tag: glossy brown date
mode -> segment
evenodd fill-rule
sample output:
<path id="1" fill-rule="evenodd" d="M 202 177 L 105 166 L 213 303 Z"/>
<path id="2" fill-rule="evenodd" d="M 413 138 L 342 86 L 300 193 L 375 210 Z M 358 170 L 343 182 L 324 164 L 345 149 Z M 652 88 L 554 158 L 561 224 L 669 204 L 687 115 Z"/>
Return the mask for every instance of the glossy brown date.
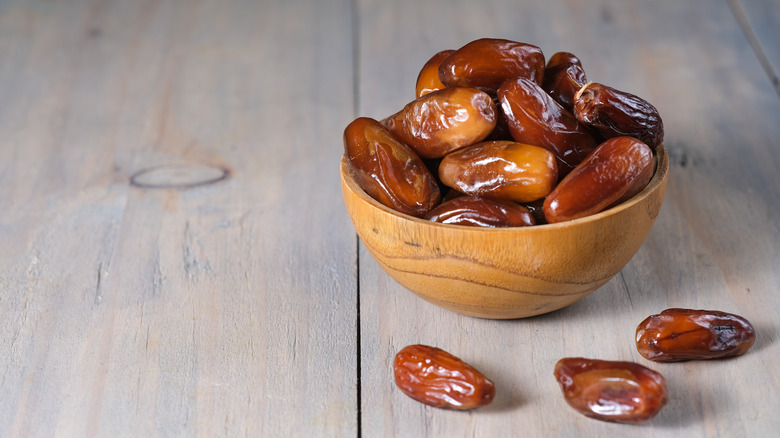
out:
<path id="1" fill-rule="evenodd" d="M 445 88 L 439 77 L 438 70 L 442 60 L 456 51 L 454 50 L 444 50 L 437 53 L 426 62 L 419 73 L 416 82 L 416 97 L 418 98 L 435 91 Z"/>
<path id="2" fill-rule="evenodd" d="M 495 387 L 492 381 L 464 361 L 439 348 L 419 344 L 405 347 L 395 355 L 394 372 L 396 386 L 405 394 L 415 400 L 433 407 L 460 410 L 472 409 L 492 403 L 495 393 Z"/>
<path id="3" fill-rule="evenodd" d="M 598 83 L 585 84 L 575 97 L 574 110 L 576 118 L 582 123 L 596 129 L 606 138 L 621 136 L 629 136 L 636 137 L 654 150 L 658 144 L 663 143 L 664 133 L 663 122 L 657 109 L 647 101 L 635 95 Z"/>
<path id="4" fill-rule="evenodd" d="M 673 362 L 731 357 L 744 354 L 755 342 L 755 331 L 751 323 L 741 316 L 719 311 L 672 308 L 655 315 L 651 315 L 639 324 L 636 331 L 636 346 L 640 354 L 650 360 L 658 362 Z"/>
<path id="5" fill-rule="evenodd" d="M 494 200 L 471 196 L 460 196 L 444 202 L 427 213 L 424 218 L 431 221 L 447 224 L 478 227 L 515 227 L 535 225 L 535 221 L 530 211 L 521 205 L 511 202 Z"/>
<path id="6" fill-rule="evenodd" d="M 558 160 L 559 172 L 561 176 L 567 174 L 589 154 L 596 146 L 596 141 L 587 130 L 571 113 L 567 111 L 535 82 L 524 78 L 505 81 L 498 90 L 498 96 L 512 136 L 517 142 L 544 147 L 554 153 Z"/>
<path id="7" fill-rule="evenodd" d="M 563 179 L 547 197 L 544 203 L 545 217 L 549 223 L 556 223 L 592 215 L 621 203 L 641 191 L 648 183 L 654 173 L 654 160 L 652 150 L 642 142 L 632 137 L 616 137 L 606 141 L 597 147 L 582 163 Z"/>
<path id="8" fill-rule="evenodd" d="M 561 68 L 573 64 L 582 67 L 581 60 L 571 52 L 557 52 L 550 57 L 547 62 L 545 69 L 545 77 L 549 72 L 556 73 Z"/>
<path id="9" fill-rule="evenodd" d="M 542 87 L 546 92 L 564 108 L 568 111 L 573 113 L 574 109 L 574 96 L 588 81 L 580 60 L 574 55 L 568 52 L 557 52 L 548 61 L 545 70 Z"/>
<path id="10" fill-rule="evenodd" d="M 492 132 L 496 124 L 496 108 L 491 97 L 487 94 L 474 88 L 446 88 L 425 95 L 409 103 L 400 111 L 381 121 L 398 140 L 409 146 L 423 158 L 439 158 L 454 150 L 482 141 Z"/>
<path id="11" fill-rule="evenodd" d="M 439 177 L 443 184 L 466 194 L 516 202 L 530 202 L 546 196 L 553 188 L 557 181 L 557 165 L 554 155 L 544 148 L 510 141 L 490 141 L 476 144 L 451 153 L 444 157 L 439 166 Z"/>
<path id="12" fill-rule="evenodd" d="M 376 120 L 368 118 L 358 118 L 347 126 L 344 133 L 345 156 L 349 167 L 359 185 L 367 194 L 386 206 L 405 214 L 421 217 L 440 201 L 440 190 L 433 176 L 419 157 L 409 148 L 396 140 L 389 131 Z"/>
<path id="13" fill-rule="evenodd" d="M 631 362 L 610 361 L 581 358 L 563 358 L 556 365 L 554 373 L 568 404 L 583 415 L 603 421 L 622 423 L 637 423 L 647 421 L 656 415 L 666 403 L 668 399 L 668 392 L 665 378 L 660 374 L 641 365 Z"/>
<path id="14" fill-rule="evenodd" d="M 544 72 L 545 63 L 544 56 L 540 48 L 533 45 L 502 39 L 483 38 L 473 41 L 463 46 L 441 62 L 439 69 L 439 76 L 443 84 L 449 87 L 474 87 L 494 94 L 504 80 L 522 77 L 541 83 Z"/>

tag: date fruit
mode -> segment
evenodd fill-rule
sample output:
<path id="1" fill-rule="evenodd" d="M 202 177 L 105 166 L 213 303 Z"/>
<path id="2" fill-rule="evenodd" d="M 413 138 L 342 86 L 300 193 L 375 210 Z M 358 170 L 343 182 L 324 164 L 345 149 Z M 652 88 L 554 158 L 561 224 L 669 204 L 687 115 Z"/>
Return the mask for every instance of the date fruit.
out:
<path id="1" fill-rule="evenodd" d="M 544 56 L 540 48 L 533 45 L 502 39 L 483 38 L 470 42 L 442 61 L 439 68 L 439 76 L 443 84 L 449 87 L 474 87 L 494 94 L 504 80 L 522 77 L 541 83 L 544 72 L 545 63 Z"/>
<path id="2" fill-rule="evenodd" d="M 554 187 L 558 178 L 556 161 L 554 155 L 544 148 L 510 141 L 490 141 L 476 144 L 451 153 L 444 157 L 439 166 L 439 178 L 443 184 L 466 194 L 516 202 L 530 202 L 546 196 Z"/>
<path id="3" fill-rule="evenodd" d="M 647 101 L 635 95 L 615 89 L 611 87 L 597 83 L 590 83 L 583 86 L 575 95 L 574 110 L 576 118 L 582 123 L 596 129 L 606 138 L 621 136 L 631 136 L 639 139 L 653 149 L 663 141 L 664 135 L 663 123 L 657 109 Z"/>
<path id="4" fill-rule="evenodd" d="M 595 140 L 583 125 L 548 94 L 536 82 L 523 78 L 505 81 L 498 90 L 498 97 L 507 120 L 510 132 L 515 141 L 543 147 L 554 153 L 558 160 L 560 176 L 566 175 L 584 159 L 597 145 Z"/>
<path id="5" fill-rule="evenodd" d="M 638 352 L 647 359 L 658 362 L 675 362 L 693 360 L 722 358 L 743 355 L 755 342 L 755 331 L 751 323 L 741 316 L 719 311 L 672 308 L 655 315 L 651 315 L 639 324 L 636 331 L 636 344 Z"/>
<path id="6" fill-rule="evenodd" d="M 492 132 L 496 125 L 496 108 L 492 99 L 488 94 L 474 88 L 447 88 L 424 95 L 408 104 L 400 111 L 384 119 L 382 123 L 388 128 L 399 141 L 409 146 L 423 158 L 439 158 L 454 150 L 482 141 Z"/>
<path id="7" fill-rule="evenodd" d="M 395 355 L 394 367 L 395 383 L 400 390 L 413 399 L 433 407 L 460 410 L 472 409 L 492 403 L 495 393 L 495 387 L 492 381 L 464 361 L 439 348 L 419 344 L 405 347 Z"/>
<path id="8" fill-rule="evenodd" d="M 563 358 L 556 365 L 554 374 L 561 387 L 565 399 L 570 406 L 585 416 L 604 421 L 623 423 L 639 423 L 650 419 L 655 416 L 666 403 L 668 399 L 666 380 L 661 374 L 643 366 L 632 362 L 610 361 L 581 358 Z"/>
<path id="9" fill-rule="evenodd" d="M 437 53 L 426 62 L 419 73 L 416 82 L 416 97 L 418 98 L 435 91 L 445 88 L 439 77 L 438 70 L 442 60 L 456 51 L 454 50 L 444 50 Z"/>
<path id="10" fill-rule="evenodd" d="M 654 161 L 652 149 L 634 137 L 616 137 L 606 141 L 597 147 L 583 162 L 564 178 L 546 198 L 544 204 L 545 217 L 549 223 L 556 223 L 592 215 L 621 203 L 639 193 L 649 182 L 654 172 Z"/>
<path id="11" fill-rule="evenodd" d="M 423 218 L 432 221 L 447 224 L 480 227 L 514 227 L 535 225 L 534 218 L 529 210 L 522 206 L 513 202 L 493 200 L 471 196 L 460 196 L 445 202 L 429 211 Z"/>
<path id="12" fill-rule="evenodd" d="M 574 109 L 574 96 L 588 81 L 580 60 L 574 55 L 568 52 L 557 52 L 548 61 L 545 70 L 542 87 L 545 91 L 565 109 L 573 113 Z"/>
<path id="13" fill-rule="evenodd" d="M 345 155 L 349 167 L 359 185 L 367 194 L 386 206 L 405 214 L 420 217 L 440 202 L 440 190 L 434 177 L 426 167 L 423 161 L 409 148 L 395 139 L 389 131 L 376 120 L 363 117 L 355 120 L 346 127 L 344 134 Z"/>

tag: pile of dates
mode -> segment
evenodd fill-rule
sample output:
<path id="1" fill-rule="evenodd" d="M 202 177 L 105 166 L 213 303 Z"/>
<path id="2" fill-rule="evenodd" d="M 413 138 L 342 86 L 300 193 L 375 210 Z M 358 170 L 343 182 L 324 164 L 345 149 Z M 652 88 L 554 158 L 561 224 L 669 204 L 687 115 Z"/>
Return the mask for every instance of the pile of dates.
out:
<path id="1" fill-rule="evenodd" d="M 569 356 L 558 361 L 553 373 L 562 390 L 566 402 L 579 413 L 598 420 L 620 423 L 640 423 L 653 418 L 669 400 L 667 382 L 662 374 L 635 362 L 602 360 Z M 643 357 L 654 362 L 676 362 L 692 360 L 717 359 L 743 355 L 755 342 L 755 329 L 746 319 L 737 315 L 719 311 L 672 308 L 647 318 L 639 324 L 636 330 L 636 348 Z M 490 404 L 495 396 L 495 383 L 464 361 L 439 348 L 419 344 L 405 347 L 396 354 L 393 367 L 396 386 L 405 394 L 421 403 L 440 408 L 459 410 L 469 410 Z"/>
<path id="2" fill-rule="evenodd" d="M 547 62 L 539 46 L 506 40 L 485 38 L 470 42 L 459 49 L 438 52 L 421 69 L 416 84 L 416 99 L 394 114 L 380 121 L 362 116 L 346 126 L 344 137 L 346 164 L 362 189 L 377 201 L 401 213 L 443 223 L 472 226 L 503 227 L 562 222 L 598 213 L 631 198 L 645 187 L 655 171 L 654 150 L 663 140 L 663 124 L 656 108 L 638 96 L 587 80 L 581 61 L 571 53 L 557 52 Z"/>

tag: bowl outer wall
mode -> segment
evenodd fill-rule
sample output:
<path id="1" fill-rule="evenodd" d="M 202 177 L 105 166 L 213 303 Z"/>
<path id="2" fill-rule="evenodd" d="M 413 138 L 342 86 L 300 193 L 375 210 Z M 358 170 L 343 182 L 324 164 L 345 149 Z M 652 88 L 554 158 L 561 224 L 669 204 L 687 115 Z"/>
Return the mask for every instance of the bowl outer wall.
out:
<path id="1" fill-rule="evenodd" d="M 341 163 L 341 183 L 346 208 L 361 241 L 378 264 L 396 281 L 425 300 L 461 314 L 492 319 L 509 319 L 533 316 L 562 308 L 585 297 L 611 279 L 628 263 L 647 237 L 660 210 L 668 182 L 669 161 L 664 145 L 659 145 L 656 151 L 656 170 L 652 179 L 640 193 L 622 204 L 595 215 L 563 223 L 513 228 L 476 228 L 435 223 L 399 213 L 379 203 L 365 193 L 351 177 L 344 158 Z"/>

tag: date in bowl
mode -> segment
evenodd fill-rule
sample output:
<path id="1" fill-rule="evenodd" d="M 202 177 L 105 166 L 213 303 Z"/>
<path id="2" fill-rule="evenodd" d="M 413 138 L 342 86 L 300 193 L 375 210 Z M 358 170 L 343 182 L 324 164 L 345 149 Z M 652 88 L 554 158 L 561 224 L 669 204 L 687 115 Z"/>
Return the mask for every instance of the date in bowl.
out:
<path id="1" fill-rule="evenodd" d="M 567 306 L 587 296 L 613 278 L 631 259 L 646 239 L 660 210 L 668 182 L 669 160 L 663 144 L 656 147 L 656 167 L 652 179 L 640 193 L 619 205 L 595 215 L 560 223 L 511 228 L 478 228 L 436 223 L 399 213 L 377 202 L 361 189 L 352 176 L 344 159 L 341 163 L 341 185 L 346 208 L 361 241 L 380 266 L 399 283 L 420 297 L 443 308 L 469 316 L 493 319 L 512 319 L 544 314 Z"/>

